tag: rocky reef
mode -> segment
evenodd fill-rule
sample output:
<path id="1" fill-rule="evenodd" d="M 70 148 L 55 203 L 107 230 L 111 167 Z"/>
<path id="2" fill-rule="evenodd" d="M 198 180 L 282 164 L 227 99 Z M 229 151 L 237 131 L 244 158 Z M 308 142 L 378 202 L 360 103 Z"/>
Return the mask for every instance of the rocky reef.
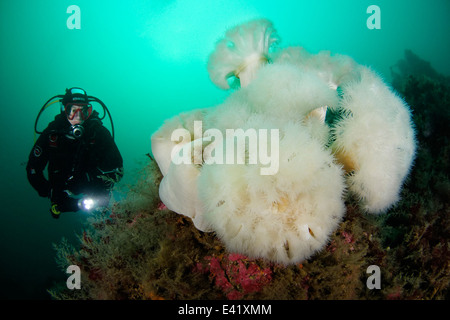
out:
<path id="1" fill-rule="evenodd" d="M 65 283 L 59 283 L 48 291 L 54 299 L 292 299 L 449 299 L 450 269 L 449 241 L 450 237 L 450 183 L 449 179 L 450 149 L 448 124 L 450 120 L 450 81 L 410 51 L 405 51 L 405 57 L 392 68 L 393 86 L 411 108 L 416 132 L 417 150 L 415 162 L 401 192 L 401 200 L 384 215 L 369 215 L 363 212 L 351 196 L 345 200 L 346 214 L 324 249 L 301 263 L 286 266 L 262 259 L 253 259 L 227 250 L 215 234 L 199 231 L 189 218 L 170 211 L 160 202 L 158 190 L 162 175 L 155 161 L 149 159 L 138 175 L 142 178 L 127 190 L 127 199 L 113 204 L 109 210 L 92 218 L 87 228 L 79 237 L 79 243 L 71 244 L 64 240 L 55 245 L 58 263 L 63 273 L 70 264 L 81 268 L 81 290 L 68 290 Z M 381 289 L 369 289 L 366 284 L 368 276 L 367 269 L 372 264 L 381 269 Z"/>

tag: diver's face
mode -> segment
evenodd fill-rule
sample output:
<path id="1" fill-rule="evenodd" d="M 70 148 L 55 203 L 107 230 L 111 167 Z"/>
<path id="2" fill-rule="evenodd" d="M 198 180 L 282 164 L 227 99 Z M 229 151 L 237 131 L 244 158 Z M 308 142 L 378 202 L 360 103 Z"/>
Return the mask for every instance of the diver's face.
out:
<path id="1" fill-rule="evenodd" d="M 67 118 L 71 125 L 74 125 L 81 124 L 90 116 L 91 110 L 92 110 L 90 106 L 82 105 L 68 105 L 66 108 L 66 112 Z"/>

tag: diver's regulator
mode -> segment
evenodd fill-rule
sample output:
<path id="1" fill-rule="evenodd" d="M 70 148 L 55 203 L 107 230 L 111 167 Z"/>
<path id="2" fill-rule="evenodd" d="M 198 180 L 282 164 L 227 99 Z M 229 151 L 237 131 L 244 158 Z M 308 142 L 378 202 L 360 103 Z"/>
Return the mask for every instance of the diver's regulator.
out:
<path id="1" fill-rule="evenodd" d="M 77 125 L 73 125 L 70 127 L 69 134 L 76 139 L 78 139 L 82 137 L 84 133 L 84 127 L 80 124 L 75 124 Z"/>

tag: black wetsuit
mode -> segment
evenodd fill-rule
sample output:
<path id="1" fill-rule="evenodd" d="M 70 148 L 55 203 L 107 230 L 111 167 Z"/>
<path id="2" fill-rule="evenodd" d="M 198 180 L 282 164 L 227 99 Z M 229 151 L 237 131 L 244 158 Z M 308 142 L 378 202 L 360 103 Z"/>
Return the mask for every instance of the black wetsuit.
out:
<path id="1" fill-rule="evenodd" d="M 30 153 L 27 168 L 27 176 L 30 183 L 42 197 L 49 197 L 53 204 L 57 204 L 60 212 L 78 211 L 78 201 L 71 195 L 88 195 L 102 199 L 101 205 L 108 205 L 110 190 L 115 182 L 119 181 L 123 175 L 123 159 L 110 133 L 102 124 L 97 112 L 94 112 L 89 119 L 83 123 L 84 133 L 80 138 L 75 138 L 70 134 L 71 126 L 64 113 L 58 114 L 39 137 Z M 44 175 L 44 170 L 48 163 L 48 181 Z"/>

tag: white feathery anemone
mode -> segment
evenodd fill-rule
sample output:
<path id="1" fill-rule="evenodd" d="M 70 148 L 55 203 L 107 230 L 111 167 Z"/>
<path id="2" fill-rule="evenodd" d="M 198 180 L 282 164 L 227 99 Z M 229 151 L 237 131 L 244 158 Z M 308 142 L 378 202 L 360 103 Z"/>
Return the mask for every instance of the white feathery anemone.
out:
<path id="1" fill-rule="evenodd" d="M 200 148 L 193 148 L 197 144 L 202 144 L 201 139 L 194 139 L 194 123 L 196 120 L 201 121 L 207 113 L 205 109 L 198 109 L 183 113 L 168 120 L 151 136 L 152 152 L 163 176 L 159 189 L 159 194 L 161 199 L 168 209 L 191 218 L 195 226 L 202 231 L 211 231 L 202 218 L 202 205 L 198 202 L 197 187 L 197 179 L 200 168 L 192 161 L 183 164 L 181 159 L 188 151 L 192 158 L 200 156 L 194 153 Z M 181 129 L 183 133 L 188 134 L 187 138 L 180 134 L 172 135 Z"/>
<path id="2" fill-rule="evenodd" d="M 290 47 L 274 53 L 273 58 L 274 63 L 286 63 L 293 64 L 302 72 L 313 72 L 328 84 L 331 88 L 335 90 L 347 82 L 352 81 L 357 77 L 357 65 L 351 57 L 337 54 L 332 56 L 329 51 L 321 51 L 317 54 L 314 55 L 307 52 L 304 48 L 298 47 Z"/>
<path id="3" fill-rule="evenodd" d="M 330 235 L 337 227 L 345 211 L 344 205 L 341 197 L 344 190 L 344 181 L 340 167 L 334 163 L 332 155 L 316 140 L 311 137 L 303 126 L 292 121 L 284 124 L 280 140 L 279 172 L 274 175 L 260 175 L 260 165 L 209 165 L 203 167 L 198 181 L 200 201 L 205 205 L 204 218 L 230 251 L 237 252 L 253 257 L 263 257 L 273 261 L 286 264 L 295 263 L 306 259 L 326 245 Z M 251 122 L 254 126 L 259 121 L 261 127 L 271 126 L 263 116 Z"/>
<path id="4" fill-rule="evenodd" d="M 173 160 L 167 173 L 163 178 L 160 184 L 159 190 L 159 194 L 162 202 L 166 205 L 168 209 L 191 218 L 197 229 L 205 232 L 212 231 L 203 218 L 203 206 L 198 199 L 197 180 L 200 173 L 200 167 L 195 164 L 193 160 L 188 163 L 184 163 L 180 160 L 186 152 L 190 152 L 193 158 L 199 155 L 194 154 L 196 149 L 195 145 L 202 144 L 202 139 L 197 139 L 189 143 L 183 145 L 178 152 L 174 152 Z"/>
<path id="5" fill-rule="evenodd" d="M 380 78 L 372 71 L 365 67 L 359 67 L 360 77 L 342 87 L 343 97 L 340 104 L 343 119 L 339 121 L 333 130 L 335 141 L 332 147 L 338 160 L 343 164 L 345 169 L 348 173 L 348 186 L 350 191 L 358 196 L 364 209 L 372 213 L 379 213 L 384 212 L 399 200 L 401 187 L 411 167 L 415 152 L 415 137 L 409 109 L 405 102 L 386 86 Z"/>
<path id="6" fill-rule="evenodd" d="M 264 114 L 269 117 L 283 118 L 287 120 L 291 119 L 302 120 L 315 109 L 327 106 L 337 106 L 338 102 L 338 97 L 336 91 L 330 88 L 326 82 L 313 72 L 299 69 L 291 64 L 280 63 L 268 65 L 263 68 L 258 72 L 258 76 L 245 90 L 241 90 L 242 94 L 246 94 L 246 100 L 252 105 L 252 112 L 260 114 Z"/>
<path id="7" fill-rule="evenodd" d="M 160 187 L 160 197 L 169 209 L 189 217 L 200 231 L 215 231 L 229 250 L 286 264 L 297 263 L 307 258 L 325 246 L 331 234 L 335 231 L 345 212 L 344 197 L 347 190 L 359 197 L 364 210 L 376 213 L 385 211 L 398 200 L 401 187 L 411 167 L 415 150 L 414 133 L 408 106 L 369 69 L 358 65 L 348 56 L 332 55 L 325 51 L 313 56 L 301 48 L 292 47 L 269 54 L 269 49 L 278 39 L 271 23 L 266 20 L 256 20 L 229 30 L 210 56 L 208 68 L 212 81 L 222 89 L 229 89 L 228 77 L 240 78 L 241 86 L 220 105 L 206 110 L 195 110 L 170 119 L 152 136 L 152 151 L 163 175 Z M 225 134 L 237 129 L 244 134 L 245 150 L 232 156 L 234 163 L 215 162 L 216 157 L 228 153 L 228 148 L 237 138 Z M 249 161 L 258 157 L 264 145 L 276 163 L 274 173 L 262 174 L 265 163 Z M 277 132 L 275 140 L 263 139 L 264 144 L 250 145 L 252 134 L 270 131 Z M 328 107 L 341 114 L 330 129 L 325 119 Z M 184 131 L 188 138 L 174 141 L 172 133 L 179 129 Z M 195 120 L 203 122 L 201 136 L 196 135 L 194 124 Z M 192 158 L 200 157 L 201 161 L 182 161 L 187 153 Z"/>
<path id="8" fill-rule="evenodd" d="M 172 150 L 175 148 L 179 149 L 185 144 L 192 141 L 194 136 L 194 121 L 201 121 L 207 112 L 206 109 L 198 109 L 182 113 L 167 120 L 164 123 L 151 137 L 151 143 L 152 153 L 159 167 L 161 172 L 164 176 L 168 173 L 171 162 Z M 172 141 L 172 135 L 176 129 L 185 129 L 191 133 L 190 140 Z"/>
<path id="9" fill-rule="evenodd" d="M 259 67 L 269 61 L 269 48 L 279 40 L 270 21 L 263 19 L 250 21 L 246 24 L 239 25 L 227 31 L 224 38 L 217 43 L 215 50 L 211 55 L 208 62 L 208 70 L 212 81 L 219 87 L 223 89 L 230 89 L 228 78 L 235 77 L 240 79 L 240 84 L 242 88 L 250 83 Z"/>

